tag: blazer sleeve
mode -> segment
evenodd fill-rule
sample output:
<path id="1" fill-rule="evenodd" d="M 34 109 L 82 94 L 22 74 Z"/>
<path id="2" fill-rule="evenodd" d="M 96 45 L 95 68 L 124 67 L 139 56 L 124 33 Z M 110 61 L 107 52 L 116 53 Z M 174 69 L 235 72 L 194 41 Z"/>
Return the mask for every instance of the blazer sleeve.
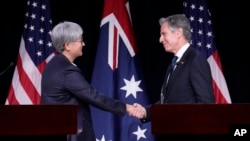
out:
<path id="1" fill-rule="evenodd" d="M 192 64 L 190 74 L 190 80 L 192 84 L 192 86 L 195 92 L 197 103 L 215 103 L 214 93 L 213 92 L 212 81 L 211 70 L 209 65 L 207 61 L 204 57 L 199 56 L 196 58 L 192 60 L 194 61 Z"/>
<path id="2" fill-rule="evenodd" d="M 114 113 L 120 115 L 124 115 L 126 112 L 126 104 L 118 100 L 105 96 L 101 93 L 99 92 L 95 89 L 87 82 L 79 68 L 72 66 L 70 68 L 65 71 L 65 76 L 64 80 L 65 86 L 70 93 L 76 96 L 80 102 L 87 103 L 91 105 L 100 109 Z"/>

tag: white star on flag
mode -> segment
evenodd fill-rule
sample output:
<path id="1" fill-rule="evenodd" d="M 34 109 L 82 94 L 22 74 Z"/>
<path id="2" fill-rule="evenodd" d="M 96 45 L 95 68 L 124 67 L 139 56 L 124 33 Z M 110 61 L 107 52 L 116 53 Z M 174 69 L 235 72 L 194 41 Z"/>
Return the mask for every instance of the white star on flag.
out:
<path id="1" fill-rule="evenodd" d="M 102 140 L 100 140 L 96 138 L 96 141 L 106 141 L 105 138 L 105 136 L 103 134 L 101 139 Z M 112 141 L 111 139 L 110 141 Z"/>
<path id="2" fill-rule="evenodd" d="M 137 137 L 137 141 L 141 139 L 139 138 L 146 138 L 145 133 L 147 130 L 148 129 L 143 129 L 143 130 L 139 127 L 141 126 L 138 126 L 137 131 L 133 132 L 133 135 L 134 133 Z"/>
<path id="3" fill-rule="evenodd" d="M 123 79 L 125 83 L 125 87 L 124 85 L 121 89 L 126 91 L 126 96 L 124 97 L 128 97 L 131 93 L 133 95 L 136 100 L 136 93 L 142 91 L 143 91 L 139 86 L 141 82 L 141 80 L 135 81 L 134 75 L 132 76 L 130 81 L 126 79 Z"/>

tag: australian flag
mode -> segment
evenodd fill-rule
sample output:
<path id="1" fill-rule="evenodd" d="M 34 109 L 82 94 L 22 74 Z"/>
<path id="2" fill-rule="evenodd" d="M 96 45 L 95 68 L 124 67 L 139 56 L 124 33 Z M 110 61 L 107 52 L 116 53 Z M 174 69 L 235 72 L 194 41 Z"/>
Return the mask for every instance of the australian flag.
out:
<path id="1" fill-rule="evenodd" d="M 149 104 L 142 74 L 140 71 L 140 65 L 138 61 L 137 50 L 136 46 L 130 18 L 128 0 L 104 0 L 104 6 L 103 15 L 100 28 L 100 35 L 99 40 L 92 79 L 92 86 L 107 96 L 130 104 L 139 103 L 144 106 Z M 143 123 L 138 119 L 127 114 L 124 116 L 120 116 L 91 107 L 92 109 L 92 115 L 95 133 L 96 135 L 97 141 L 152 141 L 154 139 L 151 133 L 151 123 Z"/>

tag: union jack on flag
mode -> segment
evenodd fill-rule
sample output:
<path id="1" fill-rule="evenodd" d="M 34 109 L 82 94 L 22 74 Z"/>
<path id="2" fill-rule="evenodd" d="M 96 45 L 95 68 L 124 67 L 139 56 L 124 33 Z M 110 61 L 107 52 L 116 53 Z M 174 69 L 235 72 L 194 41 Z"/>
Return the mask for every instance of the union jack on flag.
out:
<path id="1" fill-rule="evenodd" d="M 231 100 L 227 86 L 223 73 L 219 55 L 217 49 L 216 50 L 215 38 L 213 32 L 212 24 L 211 19 L 211 15 L 207 6 L 206 0 L 184 0 L 184 10 L 186 15 L 189 19 L 191 23 L 192 31 L 192 35 L 193 35 L 191 44 L 202 53 L 207 59 L 209 63 L 212 73 L 213 83 L 214 93 L 216 101 L 216 103 L 221 104 L 231 103 Z"/>
<path id="2" fill-rule="evenodd" d="M 54 55 L 55 50 L 51 43 L 50 32 L 52 28 L 52 24 L 50 16 L 50 9 L 49 0 L 27 0 L 27 11 L 25 15 L 25 22 L 22 36 L 16 65 L 13 76 L 11 85 L 9 90 L 7 99 L 5 103 L 7 105 L 11 105 L 16 104 L 14 105 L 27 104 L 40 104 L 41 88 L 41 75 L 43 70 L 47 63 Z"/>
<path id="3" fill-rule="evenodd" d="M 92 79 L 92 86 L 107 96 L 130 104 L 139 103 L 144 106 L 149 104 L 143 78 L 140 70 L 140 66 L 138 61 L 137 50 L 133 33 L 132 26 L 129 15 L 128 0 L 104 0 L 104 6 L 103 17 L 101 22 L 99 42 L 97 50 Z M 151 127 L 150 123 L 143 123 L 138 119 L 127 114 L 124 116 L 120 116 L 91 107 L 93 122 L 97 141 L 151 141 L 155 139 L 151 133 Z"/>

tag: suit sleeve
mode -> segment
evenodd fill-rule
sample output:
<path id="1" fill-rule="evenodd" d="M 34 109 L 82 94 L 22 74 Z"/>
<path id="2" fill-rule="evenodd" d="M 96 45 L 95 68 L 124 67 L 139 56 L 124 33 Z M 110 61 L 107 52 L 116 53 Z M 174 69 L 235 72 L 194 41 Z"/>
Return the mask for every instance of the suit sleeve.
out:
<path id="1" fill-rule="evenodd" d="M 149 106 L 145 106 L 146 112 L 146 117 L 142 118 L 141 121 L 142 123 L 146 123 L 151 121 L 151 105 L 147 105 Z"/>
<path id="2" fill-rule="evenodd" d="M 64 80 L 67 90 L 71 92 L 70 93 L 76 96 L 79 100 L 79 102 L 81 102 L 89 104 L 103 110 L 107 111 L 120 115 L 124 115 L 126 112 L 126 104 L 118 100 L 110 98 L 106 96 L 99 92 L 95 89 L 87 82 L 82 73 L 76 66 L 75 68 L 71 68 L 66 71 L 64 77 L 65 75 L 65 80 Z"/>
<path id="3" fill-rule="evenodd" d="M 211 70 L 209 65 L 207 61 L 204 57 L 198 56 L 194 59 L 191 67 L 190 76 L 190 80 L 192 84 L 193 89 L 194 89 L 197 102 L 198 103 L 215 103 L 214 93 L 213 92 L 212 81 Z"/>

